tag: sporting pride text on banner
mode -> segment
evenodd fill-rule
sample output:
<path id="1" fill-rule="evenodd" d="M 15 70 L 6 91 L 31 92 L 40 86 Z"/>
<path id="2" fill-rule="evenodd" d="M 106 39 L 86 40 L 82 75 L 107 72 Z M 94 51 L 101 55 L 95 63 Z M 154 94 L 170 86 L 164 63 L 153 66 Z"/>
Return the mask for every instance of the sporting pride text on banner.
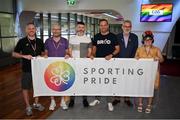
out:
<path id="1" fill-rule="evenodd" d="M 148 97 L 153 96 L 154 86 L 154 82 L 157 70 L 158 62 L 154 61 L 151 59 L 142 59 L 138 60 L 134 59 L 119 59 L 121 58 L 112 59 L 108 61 L 103 58 L 97 58 L 93 60 L 86 58 L 79 58 L 75 59 L 71 58 L 70 59 L 58 58 L 52 57 L 54 58 L 36 58 L 31 61 L 32 65 L 33 86 L 34 90 L 34 96 L 128 96 L 139 97 L 137 96 Z"/>

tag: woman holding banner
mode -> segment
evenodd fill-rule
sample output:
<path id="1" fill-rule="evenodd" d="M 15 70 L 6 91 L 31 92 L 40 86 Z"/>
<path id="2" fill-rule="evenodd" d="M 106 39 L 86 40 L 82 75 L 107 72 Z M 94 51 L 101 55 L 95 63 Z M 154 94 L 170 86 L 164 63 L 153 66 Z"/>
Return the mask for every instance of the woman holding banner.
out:
<path id="1" fill-rule="evenodd" d="M 159 48 L 155 47 L 153 44 L 154 40 L 154 36 L 152 32 L 150 31 L 145 31 L 142 36 L 142 43 L 143 45 L 137 49 L 136 53 L 135 58 L 139 59 L 142 58 L 152 58 L 156 61 L 159 61 L 160 63 L 164 61 L 163 58 L 163 57 Z M 155 85 L 155 90 L 159 89 L 160 83 L 160 79 L 159 66 L 158 69 L 156 76 L 155 83 L 154 87 Z M 153 97 L 149 97 L 148 99 L 148 103 L 146 109 L 145 108 L 145 113 L 151 113 L 152 105 L 152 103 Z M 143 111 L 143 99 L 144 98 L 140 97 L 138 99 L 138 104 L 139 104 L 137 109 L 139 113 Z"/>

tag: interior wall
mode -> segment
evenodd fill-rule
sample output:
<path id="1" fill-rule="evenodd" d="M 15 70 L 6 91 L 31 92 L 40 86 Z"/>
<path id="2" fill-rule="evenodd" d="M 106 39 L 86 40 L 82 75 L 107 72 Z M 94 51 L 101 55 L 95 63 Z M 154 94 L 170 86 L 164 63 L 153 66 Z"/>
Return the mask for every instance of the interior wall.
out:
<path id="1" fill-rule="evenodd" d="M 18 0 L 19 4 L 21 4 L 22 10 L 26 10 L 40 12 L 52 12 L 50 13 L 57 12 L 66 12 L 76 10 L 91 10 L 98 9 L 96 10 L 107 9 L 111 9 L 116 11 L 120 13 L 124 18 L 125 19 L 130 19 L 132 22 L 133 26 L 132 31 L 136 33 L 138 35 L 139 39 L 139 43 L 141 43 L 141 36 L 144 30 L 151 30 L 154 32 L 155 36 L 155 42 L 154 44 L 159 47 L 162 51 L 167 41 L 171 31 L 176 21 L 180 15 L 180 1 L 178 0 L 172 0 L 173 5 L 174 3 L 173 10 L 173 15 L 172 22 L 156 22 L 158 23 L 152 22 L 140 22 L 140 12 L 141 4 L 145 1 L 139 0 L 103 0 L 103 3 L 102 0 L 78 0 L 78 2 L 76 6 L 72 7 L 67 6 L 66 1 L 67 0 L 55 0 L 51 1 L 47 0 Z"/>

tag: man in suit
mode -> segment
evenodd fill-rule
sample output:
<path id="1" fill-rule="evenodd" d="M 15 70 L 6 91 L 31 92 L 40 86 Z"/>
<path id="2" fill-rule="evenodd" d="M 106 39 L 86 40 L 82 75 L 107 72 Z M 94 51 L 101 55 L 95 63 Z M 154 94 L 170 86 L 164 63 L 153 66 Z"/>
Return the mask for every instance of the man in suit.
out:
<path id="1" fill-rule="evenodd" d="M 118 34 L 117 35 L 118 42 L 120 43 L 120 47 L 121 49 L 119 54 L 119 58 L 134 58 L 136 51 L 138 47 L 138 38 L 136 34 L 132 33 L 131 32 L 132 24 L 130 20 L 125 20 L 122 25 L 122 28 L 123 32 Z M 129 97 L 124 97 L 124 101 L 129 107 L 132 106 L 133 106 L 133 105 L 130 100 Z M 118 103 L 120 103 L 120 98 L 117 97 L 113 102 L 112 104 L 115 105 Z"/>

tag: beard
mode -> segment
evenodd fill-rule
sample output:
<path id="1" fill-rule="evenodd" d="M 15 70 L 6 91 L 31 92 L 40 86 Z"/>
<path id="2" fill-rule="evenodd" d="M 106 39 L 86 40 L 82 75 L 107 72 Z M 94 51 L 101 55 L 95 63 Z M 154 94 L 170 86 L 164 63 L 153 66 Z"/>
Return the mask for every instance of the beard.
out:
<path id="1" fill-rule="evenodd" d="M 106 29 L 102 29 L 101 32 L 104 33 L 108 32 L 110 30 Z"/>
<path id="2" fill-rule="evenodd" d="M 29 31 L 28 36 L 33 37 L 35 36 L 35 32 L 30 32 Z"/>
<path id="3" fill-rule="evenodd" d="M 53 37 L 60 37 L 60 34 L 53 34 Z"/>
<path id="4" fill-rule="evenodd" d="M 124 32 L 125 34 L 129 34 L 131 32 L 129 30 L 125 30 Z"/>

